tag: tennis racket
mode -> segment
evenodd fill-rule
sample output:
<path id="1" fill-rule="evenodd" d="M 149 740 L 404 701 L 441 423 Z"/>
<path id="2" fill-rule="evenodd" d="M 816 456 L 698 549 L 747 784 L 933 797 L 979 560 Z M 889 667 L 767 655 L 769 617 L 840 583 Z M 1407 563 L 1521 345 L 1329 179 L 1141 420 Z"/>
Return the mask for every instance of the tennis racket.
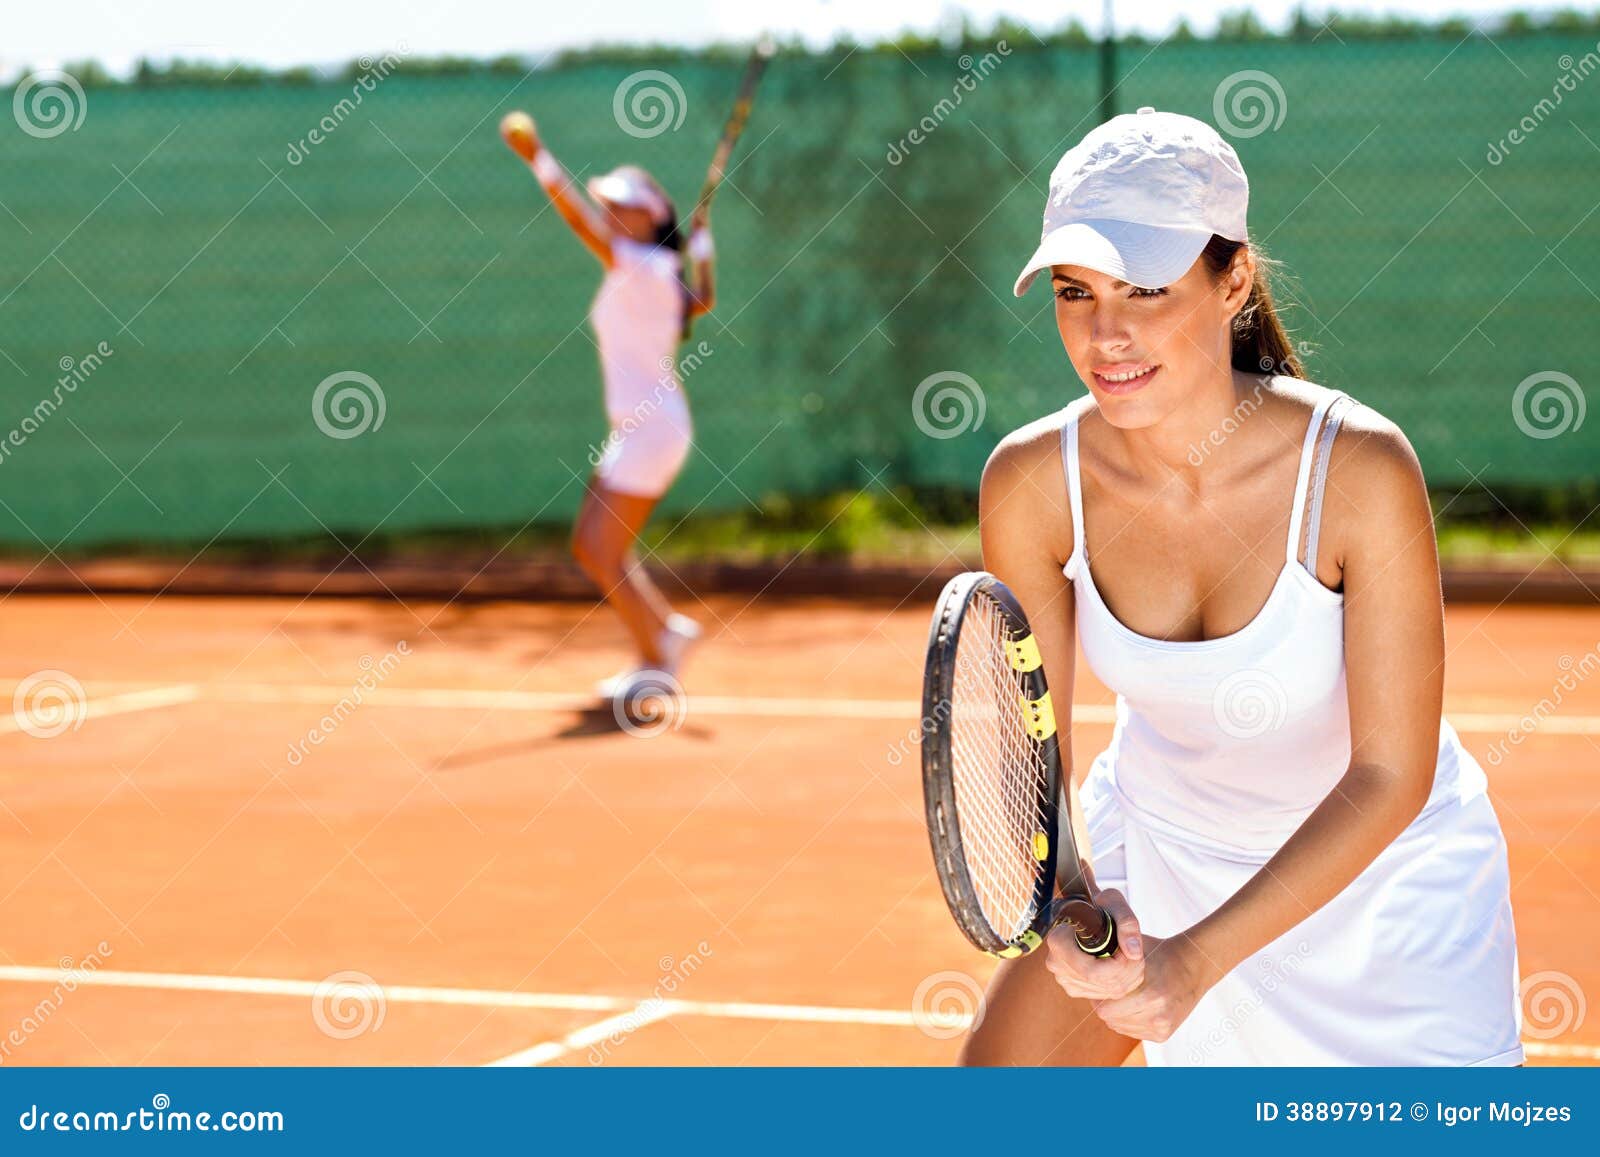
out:
<path id="1" fill-rule="evenodd" d="M 747 62 L 733 107 L 726 121 L 690 222 L 699 221 L 709 208 L 712 199 L 725 175 L 728 162 L 745 126 L 757 87 L 768 63 L 775 52 L 775 46 L 769 38 L 761 38 L 754 47 Z"/>
<path id="2" fill-rule="evenodd" d="M 1070 924 L 1082 951 L 1101 958 L 1117 950 L 1116 925 L 1109 913 L 1089 900 L 1063 788 L 1055 719 L 1040 652 L 1019 602 L 1005 585 L 988 572 L 968 572 L 953 578 L 942 591 L 931 625 L 924 680 L 922 762 L 927 825 L 939 879 L 952 917 L 975 947 L 1006 959 L 1030 953 L 1059 924 Z"/>

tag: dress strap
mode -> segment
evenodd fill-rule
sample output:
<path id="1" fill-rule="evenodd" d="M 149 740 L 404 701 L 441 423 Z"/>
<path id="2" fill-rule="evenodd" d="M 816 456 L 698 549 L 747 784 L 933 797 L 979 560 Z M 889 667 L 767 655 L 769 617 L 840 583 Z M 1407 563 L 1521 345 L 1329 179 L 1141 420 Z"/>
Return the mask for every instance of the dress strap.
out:
<path id="1" fill-rule="evenodd" d="M 1068 580 L 1074 580 L 1086 557 L 1079 452 L 1078 424 L 1080 416 L 1092 401 L 1092 394 L 1069 403 L 1065 410 L 1066 415 L 1061 431 L 1061 450 L 1069 494 L 1073 531 L 1073 552 L 1063 569 Z"/>
<path id="2" fill-rule="evenodd" d="M 1316 405 L 1303 440 L 1286 549 L 1286 561 L 1290 564 L 1297 563 L 1300 540 L 1316 436 L 1329 405 L 1342 394 L 1330 394 Z"/>
<path id="3" fill-rule="evenodd" d="M 1322 506 L 1330 460 L 1331 447 L 1344 416 L 1355 403 L 1354 399 L 1342 394 L 1335 398 L 1328 408 L 1324 425 L 1316 447 L 1311 489 L 1311 503 L 1307 533 L 1305 568 L 1315 577 Z"/>

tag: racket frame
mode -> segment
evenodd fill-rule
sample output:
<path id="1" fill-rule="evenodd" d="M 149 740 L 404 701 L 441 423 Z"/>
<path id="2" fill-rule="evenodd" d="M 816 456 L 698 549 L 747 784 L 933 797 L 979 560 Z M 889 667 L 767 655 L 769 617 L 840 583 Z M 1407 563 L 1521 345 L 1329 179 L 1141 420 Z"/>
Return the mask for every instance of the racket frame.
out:
<path id="1" fill-rule="evenodd" d="M 1062 780 L 1054 713 L 1039 651 L 1019 602 L 1007 587 L 990 573 L 979 571 L 957 575 L 944 588 L 931 623 L 924 678 L 922 764 L 926 819 L 937 871 L 946 902 L 958 926 L 977 948 L 1003 959 L 1020 956 L 1037 949 L 1048 929 L 1057 873 L 1059 804 Z M 1046 769 L 1045 800 L 1033 852 L 1042 864 L 1033 899 L 1034 914 L 1028 926 L 1011 941 L 999 935 L 987 920 L 961 850 L 960 822 L 957 809 L 953 754 L 948 738 L 952 720 L 958 641 L 966 614 L 978 596 L 990 599 L 1006 624 L 1006 656 L 1018 677 L 1022 703 L 1028 718 L 1030 737 Z"/>
<path id="2" fill-rule="evenodd" d="M 728 162 L 738 141 L 743 133 L 759 82 L 775 52 L 772 42 L 762 38 L 755 44 L 746 63 L 734 103 L 726 120 L 700 193 L 690 217 L 691 222 L 697 221 L 708 208 L 725 175 Z"/>

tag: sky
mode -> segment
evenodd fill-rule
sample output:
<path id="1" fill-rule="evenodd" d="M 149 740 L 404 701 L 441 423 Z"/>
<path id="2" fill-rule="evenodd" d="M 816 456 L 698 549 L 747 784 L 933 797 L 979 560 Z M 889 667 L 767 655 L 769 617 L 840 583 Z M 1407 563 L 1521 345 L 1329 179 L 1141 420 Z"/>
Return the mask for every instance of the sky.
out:
<path id="1" fill-rule="evenodd" d="M 715 40 L 751 41 L 763 30 L 798 35 L 813 45 L 827 44 L 843 31 L 863 40 L 906 30 L 935 31 L 959 12 L 967 12 L 982 27 L 1003 14 L 1042 29 L 1055 28 L 1074 13 L 1092 30 L 1099 29 L 1103 0 L 974 0 L 941 6 L 920 0 L 560 0 L 290 0 L 262 4 L 206 0 L 68 0 L 67 4 L 8 0 L 4 41 L 0 43 L 0 81 L 9 82 L 27 72 L 91 58 L 123 76 L 141 56 L 253 63 L 276 67 L 338 64 L 375 51 L 420 55 L 492 56 L 509 53 L 538 57 L 554 49 L 606 42 L 667 42 L 693 45 Z M 1184 14 L 1201 33 L 1214 26 L 1217 12 L 1242 5 L 1150 0 L 1114 0 L 1118 29 L 1162 35 Z M 1345 12 L 1394 13 L 1435 18 L 1450 15 L 1484 18 L 1519 6 L 1503 0 L 1346 0 L 1338 4 L 1309 3 L 1313 13 L 1334 6 Z M 1257 0 L 1250 6 L 1271 28 L 1286 24 L 1296 0 Z M 1529 10 L 1548 7 L 1532 0 Z"/>

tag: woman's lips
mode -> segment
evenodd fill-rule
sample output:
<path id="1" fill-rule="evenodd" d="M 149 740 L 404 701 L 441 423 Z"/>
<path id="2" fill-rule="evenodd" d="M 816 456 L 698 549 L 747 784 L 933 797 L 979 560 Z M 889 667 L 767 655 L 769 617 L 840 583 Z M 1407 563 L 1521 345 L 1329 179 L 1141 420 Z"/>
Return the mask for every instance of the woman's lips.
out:
<path id="1" fill-rule="evenodd" d="M 1110 395 L 1123 395 L 1135 392 L 1145 387 L 1151 380 L 1160 367 L 1152 363 L 1125 363 L 1095 367 L 1093 372 L 1098 388 Z"/>

